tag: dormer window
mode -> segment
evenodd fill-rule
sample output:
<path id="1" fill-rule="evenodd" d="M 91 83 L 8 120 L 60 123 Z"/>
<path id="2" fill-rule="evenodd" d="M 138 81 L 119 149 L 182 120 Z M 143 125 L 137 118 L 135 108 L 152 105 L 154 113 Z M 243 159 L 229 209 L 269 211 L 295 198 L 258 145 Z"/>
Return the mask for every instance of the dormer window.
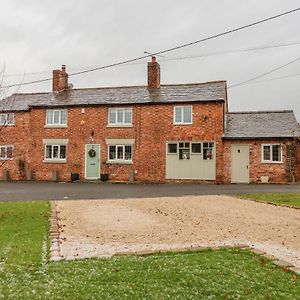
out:
<path id="1" fill-rule="evenodd" d="M 0 115 L 0 125 L 3 126 L 13 126 L 14 124 L 14 113 L 3 113 L 1 114 Z"/>
<path id="2" fill-rule="evenodd" d="M 63 110 L 47 110 L 46 113 L 46 127 L 66 127 L 67 125 L 67 110 L 65 109 L 61 109 Z"/>

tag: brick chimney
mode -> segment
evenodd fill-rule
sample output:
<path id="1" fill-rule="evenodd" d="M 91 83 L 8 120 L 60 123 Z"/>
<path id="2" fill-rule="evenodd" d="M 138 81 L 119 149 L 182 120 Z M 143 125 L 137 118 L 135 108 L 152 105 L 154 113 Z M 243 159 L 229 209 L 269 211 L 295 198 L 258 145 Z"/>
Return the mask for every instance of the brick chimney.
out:
<path id="1" fill-rule="evenodd" d="M 156 57 L 154 56 L 151 57 L 151 62 L 148 62 L 148 89 L 156 89 L 160 88 L 160 66 L 158 62 L 157 64 Z"/>
<path id="2" fill-rule="evenodd" d="M 52 90 L 52 92 L 58 93 L 64 91 L 68 89 L 68 75 L 66 72 L 66 65 L 62 65 L 62 66 L 61 70 L 53 70 Z"/>

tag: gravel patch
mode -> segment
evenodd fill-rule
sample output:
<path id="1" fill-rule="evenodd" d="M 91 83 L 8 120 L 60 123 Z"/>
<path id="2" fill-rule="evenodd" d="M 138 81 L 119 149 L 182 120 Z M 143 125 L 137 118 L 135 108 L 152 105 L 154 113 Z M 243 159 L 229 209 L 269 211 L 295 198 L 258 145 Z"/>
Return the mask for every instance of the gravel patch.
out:
<path id="1" fill-rule="evenodd" d="M 295 267 L 300 267 L 300 210 L 244 200 L 233 197 L 219 195 L 217 196 L 191 196 L 136 199 L 57 201 L 56 205 L 60 231 L 60 253 L 66 259 L 94 257 L 109 257 L 117 253 L 132 253 L 140 251 L 158 251 L 185 248 L 231 246 L 242 244 L 258 249 L 276 257 L 281 260 L 291 262 Z"/>

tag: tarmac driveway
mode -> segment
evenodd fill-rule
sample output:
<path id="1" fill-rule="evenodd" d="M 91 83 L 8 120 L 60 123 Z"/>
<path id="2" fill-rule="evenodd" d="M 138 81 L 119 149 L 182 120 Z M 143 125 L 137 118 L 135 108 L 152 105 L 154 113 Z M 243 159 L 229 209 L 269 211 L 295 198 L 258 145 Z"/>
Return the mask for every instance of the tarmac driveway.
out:
<path id="1" fill-rule="evenodd" d="M 221 194 L 234 195 L 246 193 L 255 193 L 286 192 L 290 193 L 295 192 L 300 192 L 300 184 L 290 185 L 277 185 L 273 184 L 259 185 L 236 184 L 228 185 L 202 184 L 122 184 L 100 183 L 65 183 L 43 182 L 0 182 L 0 201 L 46 200 L 79 199 L 119 199 L 165 197 L 183 196 L 192 195 L 210 195 Z"/>
<path id="2" fill-rule="evenodd" d="M 61 252 L 66 259 L 80 258 L 98 256 L 110 256 L 117 252 L 172 249 L 180 247 L 246 244 L 262 250 L 279 258 L 291 262 L 295 265 L 300 267 L 300 210 L 244 200 L 229 196 L 211 195 L 209 196 L 192 196 L 131 199 L 126 200 L 122 199 L 64 201 L 56 202 L 62 241 Z"/>

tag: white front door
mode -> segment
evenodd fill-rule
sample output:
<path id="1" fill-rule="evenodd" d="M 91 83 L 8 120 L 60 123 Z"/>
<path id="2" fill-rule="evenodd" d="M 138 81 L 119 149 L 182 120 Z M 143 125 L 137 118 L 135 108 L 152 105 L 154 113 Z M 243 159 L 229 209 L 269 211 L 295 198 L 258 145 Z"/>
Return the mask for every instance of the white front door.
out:
<path id="1" fill-rule="evenodd" d="M 234 183 L 249 183 L 249 145 L 239 145 L 233 144 L 231 147 L 231 182 Z"/>

